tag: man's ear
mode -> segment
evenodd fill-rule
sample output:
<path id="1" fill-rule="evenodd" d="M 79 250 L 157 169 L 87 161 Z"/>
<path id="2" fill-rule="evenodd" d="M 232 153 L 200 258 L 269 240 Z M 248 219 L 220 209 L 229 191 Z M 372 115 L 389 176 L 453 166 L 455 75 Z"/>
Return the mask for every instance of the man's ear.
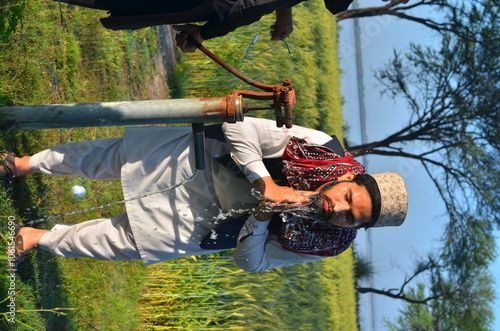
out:
<path id="1" fill-rule="evenodd" d="M 351 172 L 349 173 L 347 173 L 341 176 L 336 180 L 339 181 L 347 181 L 345 180 L 349 181 L 353 179 L 356 174 L 357 173 Z"/>

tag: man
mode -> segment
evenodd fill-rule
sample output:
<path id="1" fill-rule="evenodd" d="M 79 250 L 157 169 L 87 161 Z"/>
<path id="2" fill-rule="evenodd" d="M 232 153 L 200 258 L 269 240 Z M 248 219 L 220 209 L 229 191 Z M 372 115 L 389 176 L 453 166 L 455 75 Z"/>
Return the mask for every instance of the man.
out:
<path id="1" fill-rule="evenodd" d="M 94 179 L 121 179 L 127 213 L 112 218 L 89 221 L 78 224 L 58 224 L 50 231 L 25 227 L 19 231 L 16 243 L 20 258 L 36 247 L 60 256 L 73 257 L 88 257 L 106 260 L 142 259 L 146 265 L 186 256 L 214 253 L 236 245 L 235 261 L 239 267 L 249 271 L 258 271 L 313 261 L 338 254 L 348 248 L 358 229 L 403 224 L 407 208 L 407 195 L 404 182 L 398 174 L 364 175 L 365 169 L 346 152 L 337 140 L 322 132 L 297 126 L 290 129 L 278 128 L 272 121 L 247 117 L 243 122 L 206 127 L 206 154 L 210 156 L 205 169 L 188 182 L 170 191 L 164 189 L 187 179 L 195 170 L 193 143 L 190 127 L 153 127 L 127 128 L 124 137 L 72 143 L 54 147 L 39 153 L 5 162 L 4 174 L 23 175 L 37 173 L 53 175 L 76 175 Z M 229 226 L 238 227 L 239 237 L 228 245 L 225 237 Z M 251 194 L 255 187 L 261 196 Z M 239 221 L 245 224 L 233 225 Z"/>
<path id="2" fill-rule="evenodd" d="M 283 40 L 293 31 L 292 16 L 292 7 L 305 0 L 253 0 L 249 1 L 237 0 L 195 0 L 173 1 L 144 0 L 140 1 L 128 0 L 61 0 L 67 3 L 96 9 L 107 10 L 111 13 L 110 17 L 101 19 L 101 23 L 107 28 L 115 30 L 128 29 L 135 29 L 158 25 L 198 22 L 207 22 L 202 25 L 195 25 L 191 24 L 173 27 L 177 30 L 186 32 L 177 36 L 177 44 L 184 52 L 194 52 L 197 48 L 187 40 L 187 35 L 191 36 L 201 44 L 205 40 L 225 35 L 244 25 L 248 25 L 259 20 L 264 15 L 276 12 L 276 21 L 271 28 L 271 40 Z M 328 10 L 335 14 L 347 9 L 352 0 L 325 0 L 325 4 Z"/>

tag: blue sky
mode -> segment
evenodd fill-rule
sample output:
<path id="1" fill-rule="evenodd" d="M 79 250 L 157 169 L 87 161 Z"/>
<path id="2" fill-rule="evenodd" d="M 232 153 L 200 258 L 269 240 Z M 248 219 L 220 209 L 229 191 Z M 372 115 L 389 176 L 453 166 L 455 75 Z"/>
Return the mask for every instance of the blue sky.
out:
<path id="1" fill-rule="evenodd" d="M 370 250 L 376 273 L 373 279 L 373 287 L 387 289 L 401 286 L 406 274 L 411 272 L 413 263 L 418 256 L 424 256 L 440 247 L 438 240 L 442 232 L 444 209 L 432 183 L 419 164 L 403 159 L 369 156 L 365 162 L 370 173 L 397 171 L 401 173 L 407 182 L 410 202 L 407 220 L 400 228 L 370 229 L 370 238 L 362 230 L 356 241 L 356 249 L 361 252 L 367 252 L 367 241 L 371 241 Z M 402 126 L 406 118 L 407 113 L 402 102 L 382 97 L 377 82 L 373 77 L 373 70 L 379 69 L 392 58 L 394 49 L 406 51 L 410 42 L 433 44 L 436 40 L 435 35 L 428 29 L 417 24 L 389 17 L 361 18 L 360 23 L 362 58 L 364 76 L 367 140 L 372 141 L 386 136 Z M 344 73 L 342 77 L 342 93 L 345 101 L 344 108 L 344 121 L 351 126 L 347 136 L 350 141 L 361 143 L 360 122 L 358 100 L 356 66 L 354 46 L 353 20 L 347 20 L 339 23 L 341 27 L 339 42 L 339 51 L 341 58 L 341 68 Z M 395 320 L 400 306 L 396 300 L 373 295 L 373 324 L 371 320 L 371 312 L 368 308 L 369 298 L 365 293 L 362 298 L 361 313 L 362 330 L 384 330 L 383 319 Z M 376 0 L 358 0 L 359 7 L 365 7 L 383 3 Z M 498 261 L 492 268 L 494 279 L 500 279 L 500 262 Z M 500 330 L 500 321 L 498 317 L 494 329 Z M 495 310 L 500 312 L 500 303 L 497 302 Z"/>

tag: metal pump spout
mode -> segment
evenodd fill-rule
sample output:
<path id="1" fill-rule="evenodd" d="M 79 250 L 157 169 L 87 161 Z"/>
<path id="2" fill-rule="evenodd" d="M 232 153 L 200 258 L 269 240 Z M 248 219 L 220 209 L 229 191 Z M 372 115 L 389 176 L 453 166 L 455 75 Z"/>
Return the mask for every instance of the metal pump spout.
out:
<path id="1" fill-rule="evenodd" d="M 284 79 L 282 85 L 269 85 L 258 82 L 245 75 L 228 64 L 194 39 L 190 37 L 189 39 L 192 44 L 197 46 L 198 49 L 232 74 L 248 84 L 257 88 L 265 92 L 258 92 L 242 90 L 234 92 L 233 94 L 240 95 L 250 99 L 261 100 L 272 100 L 272 104 L 270 105 L 248 107 L 245 111 L 254 110 L 274 109 L 274 113 L 276 118 L 277 127 L 281 127 L 284 125 L 288 128 L 292 128 L 292 110 L 295 105 L 295 92 L 293 88 L 293 85 L 290 79 Z"/>

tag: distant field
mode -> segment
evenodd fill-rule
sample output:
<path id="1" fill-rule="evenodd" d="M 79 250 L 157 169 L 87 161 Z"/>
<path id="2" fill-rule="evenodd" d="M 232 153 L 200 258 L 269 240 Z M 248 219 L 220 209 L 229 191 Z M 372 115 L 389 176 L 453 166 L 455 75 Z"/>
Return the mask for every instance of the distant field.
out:
<path id="1" fill-rule="evenodd" d="M 41 252 L 33 252 L 16 273 L 16 326 L 3 321 L 0 329 L 33 330 L 204 330 L 208 329 L 247 330 L 357 330 L 356 303 L 352 266 L 353 260 L 351 250 L 339 256 L 323 262 L 253 274 L 236 270 L 228 253 L 206 257 L 181 259 L 146 268 L 139 262 L 103 262 L 86 259 L 60 259 Z M 9 1 L 0 8 L 22 8 L 20 12 L 4 9 L 0 14 L 3 27 L 9 15 L 19 21 L 13 34 L 3 28 L 0 40 L 0 106 L 146 99 L 168 97 L 164 86 L 158 86 L 158 72 L 164 69 L 158 64 L 158 29 L 146 29 L 134 32 L 113 32 L 104 30 L 95 18 L 96 12 L 47 1 Z M 284 44 L 267 42 L 268 27 L 272 22 L 272 17 L 240 30 L 229 37 L 207 42 L 206 46 L 251 77 L 267 83 L 279 84 L 283 78 L 292 78 L 299 96 L 295 114 L 297 124 L 318 128 L 331 133 L 342 134 L 341 102 L 336 54 L 336 23 L 322 7 L 322 1 L 309 1 L 308 6 L 295 10 L 295 32 L 288 42 L 291 55 Z M 14 217 L 17 221 L 36 220 L 121 200 L 121 188 L 118 182 L 99 182 L 76 178 L 53 178 L 33 176 L 17 179 L 0 189 L 0 218 Z M 249 89 L 198 53 L 183 57 L 171 79 L 170 94 L 179 97 L 221 96 L 241 88 Z M 23 156 L 56 144 L 121 135 L 122 127 L 1 132 L 0 149 L 12 150 Z M 66 217 L 63 222 L 75 222 L 124 212 L 123 205 Z M 69 188 L 76 184 L 86 186 L 87 199 L 77 200 L 70 195 Z M 6 271 L 1 273 L 0 300 L 8 298 L 9 282 Z M 258 31 L 263 34 L 246 60 L 244 57 L 249 44 Z M 1 250 L 6 246 L 6 232 L 3 228 Z M 52 222 L 41 222 L 36 226 L 50 228 Z M 5 299 L 0 311 L 7 312 Z"/>

